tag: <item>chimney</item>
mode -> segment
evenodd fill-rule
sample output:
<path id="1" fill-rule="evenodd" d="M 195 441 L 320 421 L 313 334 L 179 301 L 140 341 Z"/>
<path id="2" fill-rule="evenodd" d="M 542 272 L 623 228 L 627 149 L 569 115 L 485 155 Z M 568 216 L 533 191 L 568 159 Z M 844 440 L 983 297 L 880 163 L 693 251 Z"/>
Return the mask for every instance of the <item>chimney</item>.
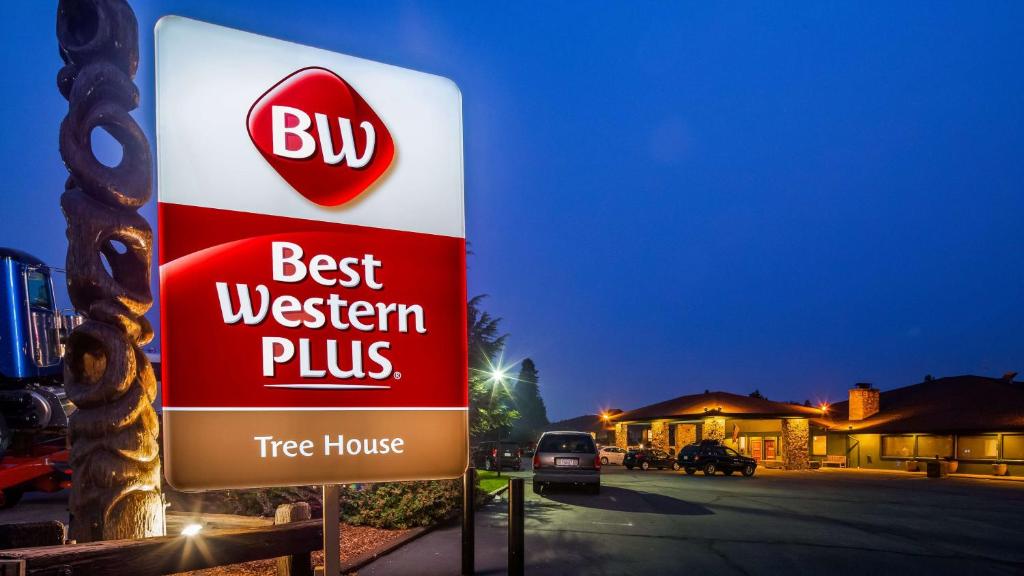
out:
<path id="1" fill-rule="evenodd" d="M 854 387 L 849 390 L 849 421 L 855 421 L 862 420 L 871 416 L 879 412 L 880 396 L 880 392 L 869 383 L 857 383 Z"/>

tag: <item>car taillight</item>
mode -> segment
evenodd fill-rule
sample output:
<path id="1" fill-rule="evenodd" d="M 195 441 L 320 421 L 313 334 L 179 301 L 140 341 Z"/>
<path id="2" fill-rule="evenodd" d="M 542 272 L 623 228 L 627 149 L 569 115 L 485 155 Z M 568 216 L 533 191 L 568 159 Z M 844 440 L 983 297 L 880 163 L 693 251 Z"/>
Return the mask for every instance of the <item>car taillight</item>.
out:
<path id="1" fill-rule="evenodd" d="M 517 457 L 521 458 L 523 455 L 523 451 L 521 448 L 517 450 Z"/>
<path id="2" fill-rule="evenodd" d="M 594 460 L 594 469 L 599 471 L 601 468 L 601 463 L 599 455 L 595 455 Z"/>
<path id="3" fill-rule="evenodd" d="M 491 452 L 492 457 L 496 457 L 498 452 L 497 448 L 493 448 L 495 449 L 492 449 L 492 454 Z"/>
<path id="4" fill-rule="evenodd" d="M 533 459 L 533 469 L 537 469 L 541 468 L 541 460 L 539 456 L 539 454 L 535 453 Z"/>

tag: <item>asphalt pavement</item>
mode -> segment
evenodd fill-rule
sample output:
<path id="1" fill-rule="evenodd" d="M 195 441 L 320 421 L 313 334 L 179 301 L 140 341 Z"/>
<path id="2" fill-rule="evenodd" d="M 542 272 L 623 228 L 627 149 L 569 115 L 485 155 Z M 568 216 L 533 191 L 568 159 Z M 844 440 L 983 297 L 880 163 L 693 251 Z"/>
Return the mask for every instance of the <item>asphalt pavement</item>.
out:
<path id="1" fill-rule="evenodd" d="M 68 520 L 68 507 L 69 489 L 53 493 L 30 492 L 24 495 L 22 500 L 16 505 L 8 509 L 0 510 L 0 524 L 57 520 L 66 524 Z"/>
<path id="2" fill-rule="evenodd" d="M 761 471 L 753 478 L 688 476 L 672 471 L 627 471 L 617 466 L 605 466 L 600 496 L 573 491 L 558 491 L 534 496 L 527 480 L 526 523 L 526 574 L 670 574 L 675 573 L 756 575 L 825 572 L 832 574 L 1024 574 L 1024 483 L 944 478 L 934 479 L 904 474 L 828 470 L 799 472 Z M 458 574 L 460 563 L 460 527 L 451 525 L 432 532 L 360 570 L 360 575 L 415 575 Z M 506 573 L 506 500 L 482 508 L 477 517 L 477 574 Z M 529 478 L 530 472 L 512 474 Z"/>

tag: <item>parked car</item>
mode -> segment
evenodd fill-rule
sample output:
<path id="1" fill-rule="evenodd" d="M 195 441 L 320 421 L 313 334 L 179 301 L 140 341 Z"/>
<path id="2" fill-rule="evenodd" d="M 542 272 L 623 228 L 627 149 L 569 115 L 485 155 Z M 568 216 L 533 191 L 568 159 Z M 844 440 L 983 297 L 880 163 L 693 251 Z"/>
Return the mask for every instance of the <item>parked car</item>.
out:
<path id="1" fill-rule="evenodd" d="M 627 450 L 614 446 L 605 446 L 600 448 L 599 456 L 602 465 L 607 465 L 611 464 L 622 465 L 627 452 Z"/>
<path id="2" fill-rule="evenodd" d="M 659 469 L 671 468 L 678 471 L 678 465 L 675 459 L 665 451 L 656 449 L 642 449 L 644 450 L 631 451 L 626 454 L 623 463 L 627 469 L 639 468 L 645 471 L 652 467 Z"/>
<path id="3" fill-rule="evenodd" d="M 533 459 L 534 474 L 533 479 L 533 491 L 538 494 L 547 487 L 555 484 L 572 485 L 582 485 L 595 494 L 599 493 L 601 462 L 592 436 L 585 432 L 561 431 L 559 432 L 545 432 L 539 440 Z"/>
<path id="4" fill-rule="evenodd" d="M 479 443 L 472 452 L 472 461 L 477 468 L 490 471 L 497 470 L 500 462 L 501 469 L 509 468 L 517 471 L 521 469 L 521 463 L 522 451 L 515 442 L 502 442 L 490 441 Z"/>
<path id="5" fill-rule="evenodd" d="M 730 448 L 716 441 L 705 441 L 685 446 L 680 452 L 676 466 L 683 468 L 687 474 L 692 475 L 700 468 L 706 476 L 711 476 L 720 471 L 726 475 L 730 475 L 737 471 L 748 477 L 753 476 L 756 470 L 757 460 L 742 455 Z"/>

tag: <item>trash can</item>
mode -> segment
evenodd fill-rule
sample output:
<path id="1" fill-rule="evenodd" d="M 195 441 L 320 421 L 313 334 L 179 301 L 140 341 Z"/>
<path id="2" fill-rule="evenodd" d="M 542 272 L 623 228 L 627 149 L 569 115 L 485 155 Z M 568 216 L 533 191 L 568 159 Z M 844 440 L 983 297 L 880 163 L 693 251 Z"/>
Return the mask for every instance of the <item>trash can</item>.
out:
<path id="1" fill-rule="evenodd" d="M 927 477 L 932 478 L 937 478 L 941 477 L 941 467 L 939 461 L 927 461 Z"/>

